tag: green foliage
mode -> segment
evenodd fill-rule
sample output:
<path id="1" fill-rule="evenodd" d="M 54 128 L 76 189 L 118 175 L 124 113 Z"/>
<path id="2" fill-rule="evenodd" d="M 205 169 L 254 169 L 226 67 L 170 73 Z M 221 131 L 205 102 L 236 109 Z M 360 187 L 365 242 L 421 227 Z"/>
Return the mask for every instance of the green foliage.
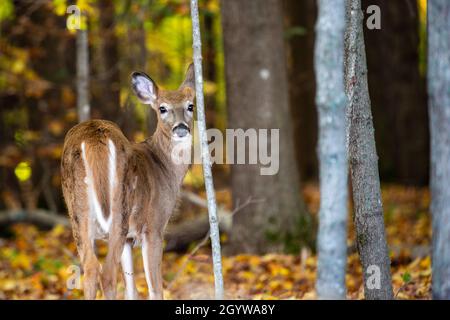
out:
<path id="1" fill-rule="evenodd" d="M 411 281 L 411 277 L 412 278 L 410 273 L 408 272 L 404 272 L 406 273 L 402 274 L 402 279 L 405 284 L 409 283 Z"/>
<path id="2" fill-rule="evenodd" d="M 171 71 L 166 73 L 163 69 L 155 70 L 156 64 L 150 66 L 152 74 L 161 74 L 163 83 L 168 87 L 176 87 L 182 82 L 188 63 L 190 63 L 192 55 L 192 49 L 191 22 L 189 16 L 186 15 L 182 16 L 170 16 L 164 19 L 159 25 L 155 25 L 147 32 L 148 36 L 147 41 L 148 46 L 151 50 L 152 56 L 156 58 L 155 60 L 162 62 L 162 67 L 167 68 Z"/>
<path id="3" fill-rule="evenodd" d="M 14 11 L 14 7 L 12 1 L 13 0 L 2 0 L 0 3 L 0 23 L 4 21 L 5 20 L 10 19 L 13 17 Z"/>

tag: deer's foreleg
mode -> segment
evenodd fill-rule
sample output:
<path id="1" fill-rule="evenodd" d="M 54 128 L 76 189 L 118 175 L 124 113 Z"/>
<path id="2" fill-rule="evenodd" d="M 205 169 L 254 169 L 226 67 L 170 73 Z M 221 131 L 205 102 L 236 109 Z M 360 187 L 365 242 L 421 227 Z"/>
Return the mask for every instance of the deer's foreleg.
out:
<path id="1" fill-rule="evenodd" d="M 149 299 L 154 300 L 163 300 L 163 288 L 162 281 L 161 268 L 163 249 L 163 240 L 162 233 L 156 232 L 146 232 L 144 235 L 142 245 L 142 251 L 143 261 L 146 279 L 149 295 Z"/>

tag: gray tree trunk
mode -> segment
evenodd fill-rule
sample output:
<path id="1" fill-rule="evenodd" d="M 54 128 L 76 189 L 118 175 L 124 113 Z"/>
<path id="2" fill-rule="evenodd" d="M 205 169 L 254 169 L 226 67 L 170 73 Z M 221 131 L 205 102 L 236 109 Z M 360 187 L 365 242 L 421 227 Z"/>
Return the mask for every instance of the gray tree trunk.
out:
<path id="1" fill-rule="evenodd" d="M 87 121 L 90 117 L 89 90 L 89 67 L 88 30 L 77 30 L 76 42 L 77 54 L 77 61 L 76 65 L 77 71 L 77 104 L 78 118 L 79 122 Z"/>
<path id="2" fill-rule="evenodd" d="M 429 0 L 428 5 L 428 76 L 429 108 L 431 135 L 431 177 L 430 175 L 432 224 L 433 230 L 432 277 L 432 293 L 434 299 L 450 299 L 450 168 L 450 2 L 446 0 Z"/>
<path id="3" fill-rule="evenodd" d="M 282 2 L 277 0 L 222 0 L 221 7 L 224 39 L 225 65 L 227 96 L 228 128 L 279 129 L 279 172 L 274 175 L 260 175 L 260 169 L 265 165 L 257 164 L 231 165 L 231 180 L 233 200 L 242 202 L 250 197 L 264 201 L 243 208 L 235 215 L 228 249 L 232 252 L 263 253 L 277 251 L 298 246 L 298 242 L 290 241 L 295 238 L 304 240 L 304 244 L 311 245 L 311 230 L 310 217 L 307 213 L 301 197 L 299 183 L 299 174 L 295 157 L 292 123 L 289 107 L 285 45 L 283 30 Z"/>
<path id="4" fill-rule="evenodd" d="M 367 69 L 363 30 L 363 17 L 360 0 L 347 0 L 346 7 L 346 16 L 347 22 L 345 38 L 345 81 L 346 91 L 349 101 L 347 112 L 348 122 L 348 142 L 349 158 L 353 192 L 354 212 L 354 222 L 356 230 L 356 239 L 364 276 L 364 291 L 366 299 L 392 299 L 393 295 L 390 268 L 390 261 L 386 239 L 378 167 L 378 159 L 376 151 L 370 99 L 367 80 Z"/>
<path id="5" fill-rule="evenodd" d="M 215 299 L 224 299 L 224 294 L 221 255 L 220 237 L 219 230 L 219 220 L 217 214 L 217 210 L 213 180 L 211 166 L 206 127 L 203 87 L 202 64 L 201 37 L 198 7 L 198 0 L 191 0 L 191 11 L 193 39 L 193 55 L 195 74 L 196 104 L 197 112 L 197 121 L 200 139 L 204 178 L 207 196 L 209 220 L 210 226 L 210 235 L 212 250 L 213 265 L 215 282 Z"/>
<path id="6" fill-rule="evenodd" d="M 318 20 L 316 26 L 315 66 L 317 91 L 316 102 L 319 118 L 319 134 L 318 149 L 321 203 L 320 201 L 318 244 L 318 264 L 316 288 L 319 299 L 345 299 L 346 295 L 345 278 L 347 258 L 346 238 L 347 234 L 347 219 L 348 209 L 347 204 L 348 188 L 347 184 L 348 168 L 346 142 L 346 107 L 347 101 L 344 84 L 344 43 L 345 21 L 345 0 L 334 1 L 324 0 L 318 0 Z"/>

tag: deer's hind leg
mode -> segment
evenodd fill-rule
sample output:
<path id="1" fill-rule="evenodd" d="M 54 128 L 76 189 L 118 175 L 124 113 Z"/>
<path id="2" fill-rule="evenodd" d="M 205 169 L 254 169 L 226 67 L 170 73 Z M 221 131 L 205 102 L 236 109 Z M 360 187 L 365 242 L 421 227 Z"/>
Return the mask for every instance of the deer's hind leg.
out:
<path id="1" fill-rule="evenodd" d="M 121 264 L 126 290 L 125 298 L 129 300 L 134 300 L 139 298 L 134 278 L 133 257 L 132 250 L 133 252 L 133 239 L 127 239 L 123 247 L 121 258 Z M 126 229 L 122 231 L 128 233 L 130 216 L 132 215 L 133 210 L 137 210 L 137 205 L 134 205 L 136 200 L 135 198 L 136 194 L 135 190 L 136 174 L 132 171 L 132 167 L 126 167 L 126 175 L 125 173 L 122 193 L 126 201 L 124 201 L 122 206 L 124 217 L 127 223 L 125 223 Z"/>
<path id="2" fill-rule="evenodd" d="M 113 184 L 112 191 L 111 213 L 112 223 L 108 238 L 108 251 L 102 272 L 102 287 L 105 298 L 111 300 L 116 299 L 117 283 L 117 271 L 124 249 L 126 238 L 128 232 L 129 218 L 130 213 L 126 204 L 128 200 L 125 196 L 125 189 L 126 185 L 125 181 L 120 184 Z"/>
<path id="3" fill-rule="evenodd" d="M 73 184 L 74 188 L 64 191 L 66 199 L 71 196 L 72 201 L 68 201 L 68 208 L 72 223 L 72 228 L 74 237 L 84 273 L 83 288 L 85 299 L 92 300 L 96 298 L 97 288 L 101 267 L 99 262 L 95 254 L 94 243 L 94 223 L 91 218 L 86 187 L 83 179 L 74 179 Z"/>
<path id="4" fill-rule="evenodd" d="M 81 246 L 78 246 L 78 250 L 83 268 L 84 272 L 84 278 L 83 287 L 85 299 L 90 300 L 95 300 L 98 286 L 98 280 L 100 275 L 101 267 L 99 262 L 95 254 L 94 247 L 94 241 L 89 238 L 81 242 Z"/>

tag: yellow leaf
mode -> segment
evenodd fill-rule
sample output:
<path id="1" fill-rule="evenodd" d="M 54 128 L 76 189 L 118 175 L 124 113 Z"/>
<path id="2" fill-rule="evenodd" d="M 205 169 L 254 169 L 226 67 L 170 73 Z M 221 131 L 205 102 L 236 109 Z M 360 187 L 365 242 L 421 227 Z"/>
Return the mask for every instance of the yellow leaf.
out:
<path id="1" fill-rule="evenodd" d="M 7 279 L 0 282 L 0 289 L 3 291 L 7 291 L 15 289 L 16 285 L 16 282 L 14 280 L 10 279 Z"/>
<path id="2" fill-rule="evenodd" d="M 254 273 L 253 273 L 249 271 L 242 271 L 241 273 L 240 271 L 240 276 L 244 279 L 249 280 L 253 279 L 255 277 Z"/>
<path id="3" fill-rule="evenodd" d="M 66 14 L 66 10 L 67 6 L 66 0 L 53 0 L 53 4 L 56 15 L 61 16 L 65 15 Z"/>
<path id="4" fill-rule="evenodd" d="M 48 129 L 53 135 L 58 136 L 62 133 L 64 128 L 64 124 L 61 121 L 55 120 L 51 121 L 50 121 L 48 125 Z"/>
<path id="5" fill-rule="evenodd" d="M 421 268 L 426 269 L 430 268 L 431 266 L 431 260 L 430 256 L 427 256 L 425 259 L 421 260 L 419 265 L 420 265 Z"/>
<path id="6" fill-rule="evenodd" d="M 281 282 L 277 280 L 274 280 L 269 282 L 269 287 L 271 290 L 275 290 L 281 287 L 282 287 L 282 286 Z"/>
<path id="7" fill-rule="evenodd" d="M 191 274 L 196 272 L 197 270 L 197 268 L 196 268 L 194 263 L 191 261 L 189 261 L 186 266 L 186 269 L 185 269 L 188 274 Z"/>
<path id="8" fill-rule="evenodd" d="M 16 167 L 14 172 L 19 181 L 22 182 L 26 181 L 31 177 L 32 171 L 32 170 L 29 163 L 25 161 L 21 161 Z"/>
<path id="9" fill-rule="evenodd" d="M 293 282 L 291 281 L 287 281 L 283 282 L 283 288 L 288 290 L 292 290 L 293 288 Z"/>
<path id="10" fill-rule="evenodd" d="M 57 237 L 61 236 L 65 231 L 65 227 L 62 225 L 59 224 L 57 225 L 53 228 L 51 234 L 52 232 L 52 236 Z"/>
<path id="11" fill-rule="evenodd" d="M 21 252 L 22 253 L 19 253 L 13 258 L 11 262 L 11 266 L 14 268 L 21 268 L 26 270 L 30 270 L 32 265 L 31 261 L 29 256 Z"/>

